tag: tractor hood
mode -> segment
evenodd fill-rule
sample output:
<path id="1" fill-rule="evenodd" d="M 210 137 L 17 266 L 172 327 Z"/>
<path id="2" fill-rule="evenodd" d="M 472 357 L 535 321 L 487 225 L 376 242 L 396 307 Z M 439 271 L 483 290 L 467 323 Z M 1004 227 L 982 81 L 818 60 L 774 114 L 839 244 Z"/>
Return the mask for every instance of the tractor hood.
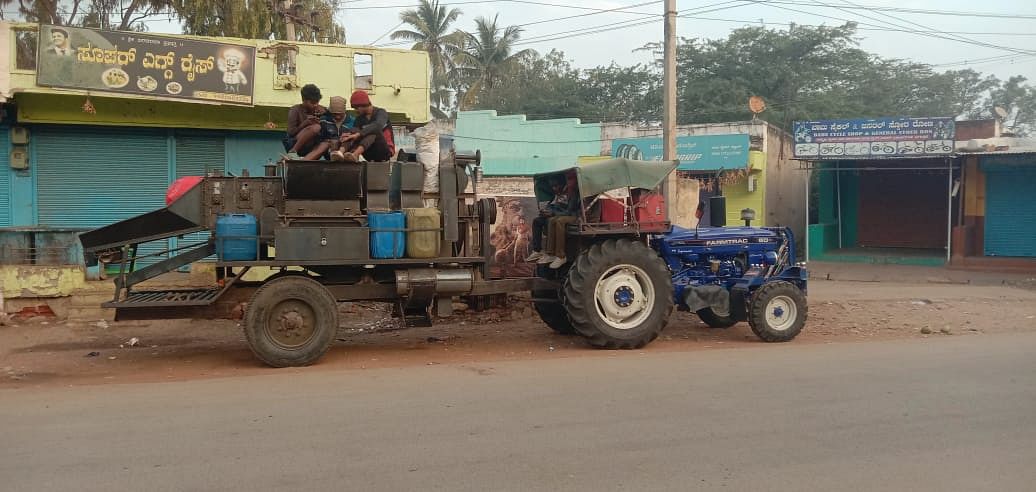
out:
<path id="1" fill-rule="evenodd" d="M 764 228 L 743 226 L 735 227 L 703 227 L 696 230 L 674 226 L 669 234 L 664 235 L 665 241 L 671 244 L 678 244 L 684 242 L 704 242 L 708 243 L 720 241 L 733 241 L 744 240 L 744 242 L 767 242 L 764 240 L 771 238 L 775 240 L 779 237 L 776 231 Z"/>

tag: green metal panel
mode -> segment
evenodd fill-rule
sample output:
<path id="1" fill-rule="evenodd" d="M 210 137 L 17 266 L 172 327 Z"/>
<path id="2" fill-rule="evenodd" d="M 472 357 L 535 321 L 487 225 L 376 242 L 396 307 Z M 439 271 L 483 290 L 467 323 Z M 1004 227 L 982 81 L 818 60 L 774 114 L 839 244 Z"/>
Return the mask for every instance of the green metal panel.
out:
<path id="1" fill-rule="evenodd" d="M 36 157 L 38 220 L 39 225 L 90 228 L 102 226 L 163 207 L 165 193 L 169 183 L 169 154 L 167 132 L 163 130 L 144 130 L 46 125 L 33 127 Z M 166 246 L 166 240 L 143 246 L 139 252 L 154 252 Z"/>
<path id="2" fill-rule="evenodd" d="M 1022 257 L 1036 257 L 1036 203 L 1032 199 L 1032 189 L 1036 182 L 1036 166 L 987 166 L 986 171 L 986 181 L 985 254 L 991 256 Z"/>
<path id="3" fill-rule="evenodd" d="M 0 127 L 0 227 L 4 227 L 12 225 L 12 208 L 11 197 L 13 193 L 11 176 L 14 171 L 10 168 L 9 159 L 9 154 L 10 150 L 9 141 L 9 133 L 10 129 L 7 127 Z"/>
<path id="4" fill-rule="evenodd" d="M 840 172 L 841 188 L 841 198 L 842 248 L 851 248 L 856 247 L 858 243 L 859 217 L 859 201 L 860 197 L 859 186 L 860 181 L 859 176 L 856 172 Z"/>

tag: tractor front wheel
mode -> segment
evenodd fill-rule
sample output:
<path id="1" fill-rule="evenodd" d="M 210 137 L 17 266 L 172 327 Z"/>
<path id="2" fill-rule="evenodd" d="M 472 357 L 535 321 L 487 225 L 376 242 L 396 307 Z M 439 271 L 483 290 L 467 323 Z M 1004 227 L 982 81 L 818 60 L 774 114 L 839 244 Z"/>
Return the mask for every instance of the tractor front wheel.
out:
<path id="1" fill-rule="evenodd" d="M 657 338 L 667 323 L 673 308 L 673 288 L 666 265 L 658 255 L 642 243 L 627 239 L 615 239 L 596 244 L 579 256 L 569 270 L 564 289 L 564 303 L 573 328 L 594 346 L 613 349 L 638 349 Z"/>
<path id="2" fill-rule="evenodd" d="M 807 303 L 805 295 L 796 285 L 786 281 L 772 281 L 764 284 L 753 293 L 750 303 L 749 321 L 752 331 L 762 340 L 768 342 L 785 342 L 794 339 L 801 331 L 806 321 L 807 315 Z"/>
<path id="3" fill-rule="evenodd" d="M 325 354 L 335 339 L 338 327 L 337 301 L 326 288 L 317 281 L 302 275 L 289 274 L 270 280 L 257 290 L 248 304 L 244 321 L 244 330 L 249 347 L 260 360 L 273 367 L 303 366 L 311 364 Z"/>

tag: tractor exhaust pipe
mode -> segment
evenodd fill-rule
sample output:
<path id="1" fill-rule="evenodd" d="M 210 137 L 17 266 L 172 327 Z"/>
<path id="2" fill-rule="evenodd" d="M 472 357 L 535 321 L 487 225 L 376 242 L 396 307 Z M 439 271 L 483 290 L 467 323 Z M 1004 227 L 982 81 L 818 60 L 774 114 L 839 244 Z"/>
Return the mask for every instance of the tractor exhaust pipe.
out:
<path id="1" fill-rule="evenodd" d="M 710 202 L 710 225 L 713 227 L 726 227 L 726 202 L 724 196 L 720 195 L 721 196 L 714 196 L 709 198 Z"/>

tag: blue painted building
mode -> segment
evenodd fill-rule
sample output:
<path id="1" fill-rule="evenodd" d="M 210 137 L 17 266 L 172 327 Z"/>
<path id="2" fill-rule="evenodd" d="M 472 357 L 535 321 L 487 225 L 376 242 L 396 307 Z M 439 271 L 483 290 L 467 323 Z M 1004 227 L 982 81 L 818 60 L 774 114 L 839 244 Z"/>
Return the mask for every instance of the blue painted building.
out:
<path id="1" fill-rule="evenodd" d="M 238 174 L 245 170 L 260 176 L 267 161 L 283 151 L 280 132 L 200 131 L 196 130 L 33 124 L 22 126 L 29 134 L 27 169 L 17 169 L 11 165 L 11 125 L 0 125 L 0 226 L 95 227 L 164 206 L 165 190 L 178 177 L 217 171 Z"/>

